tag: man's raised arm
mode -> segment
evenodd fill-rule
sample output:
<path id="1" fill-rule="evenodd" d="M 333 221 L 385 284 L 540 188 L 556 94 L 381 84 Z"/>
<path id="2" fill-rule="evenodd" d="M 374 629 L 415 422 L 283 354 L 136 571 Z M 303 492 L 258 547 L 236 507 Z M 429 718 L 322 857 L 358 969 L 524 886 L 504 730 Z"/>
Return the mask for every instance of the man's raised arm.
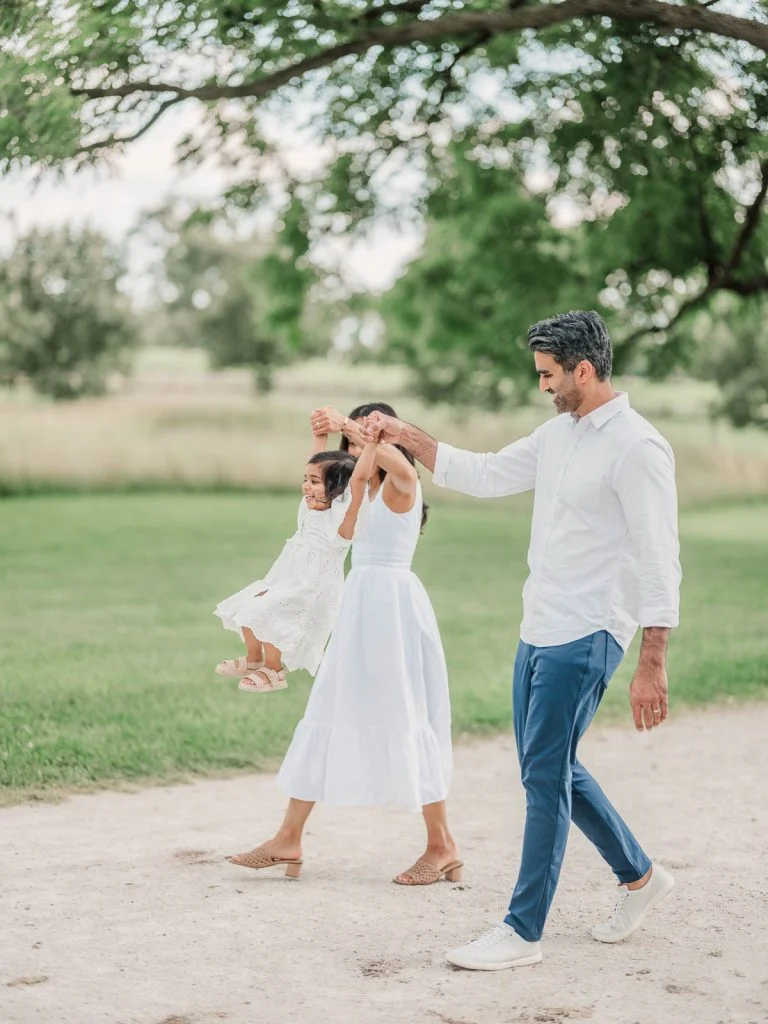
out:
<path id="1" fill-rule="evenodd" d="M 517 441 L 496 453 L 477 453 L 459 449 L 438 441 L 418 427 L 375 411 L 368 419 L 367 428 L 373 437 L 379 432 L 383 441 L 403 446 L 432 473 L 435 484 L 477 497 L 497 497 L 530 491 L 535 486 L 538 451 L 538 431 Z"/>

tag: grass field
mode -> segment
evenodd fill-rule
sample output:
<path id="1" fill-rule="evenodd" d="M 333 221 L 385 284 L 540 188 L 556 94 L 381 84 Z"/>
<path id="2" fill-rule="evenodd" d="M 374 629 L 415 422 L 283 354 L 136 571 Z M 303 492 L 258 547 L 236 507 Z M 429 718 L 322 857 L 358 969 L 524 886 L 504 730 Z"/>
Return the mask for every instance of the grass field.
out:
<path id="1" fill-rule="evenodd" d="M 0 709 L 0 800 L 118 780 L 173 779 L 187 774 L 264 767 L 282 754 L 306 700 L 310 680 L 293 675 L 288 691 L 263 697 L 238 694 L 233 684 L 212 675 L 218 657 L 239 653 L 236 637 L 223 631 L 211 613 L 214 602 L 257 575 L 272 560 L 291 529 L 297 501 L 293 495 L 193 494 L 97 495 L 21 498 L 3 502 L 0 541 Z M 491 503 L 454 502 L 435 505 L 417 557 L 417 568 L 435 604 L 448 655 L 456 732 L 504 729 L 509 724 L 509 683 L 520 614 L 519 604 L 529 523 L 528 503 L 517 500 Z M 674 635 L 670 655 L 672 705 L 768 695 L 768 630 L 764 627 L 768 594 L 768 505 L 756 503 L 683 510 L 682 525 L 684 571 L 683 625 Z M 602 715 L 625 715 L 631 656 L 611 685 Z"/>

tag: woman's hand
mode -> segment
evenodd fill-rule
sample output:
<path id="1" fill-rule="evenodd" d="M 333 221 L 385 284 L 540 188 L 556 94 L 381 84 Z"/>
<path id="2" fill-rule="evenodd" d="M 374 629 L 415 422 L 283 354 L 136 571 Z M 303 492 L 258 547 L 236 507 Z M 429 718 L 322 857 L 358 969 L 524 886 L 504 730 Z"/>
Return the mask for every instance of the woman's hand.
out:
<path id="1" fill-rule="evenodd" d="M 333 433 L 341 433 L 348 419 L 332 407 L 323 407 L 315 410 L 311 413 L 310 419 L 312 430 L 315 435 L 327 435 Z"/>
<path id="2" fill-rule="evenodd" d="M 314 422 L 316 415 L 320 410 L 314 410 L 310 415 L 310 421 L 313 436 L 310 456 L 316 454 L 325 450 L 327 445 L 327 431 L 315 430 Z"/>
<path id="3" fill-rule="evenodd" d="M 318 437 L 327 435 L 327 431 L 319 429 L 320 417 L 321 409 L 315 409 L 310 414 L 310 425 L 312 432 L 315 437 Z"/>

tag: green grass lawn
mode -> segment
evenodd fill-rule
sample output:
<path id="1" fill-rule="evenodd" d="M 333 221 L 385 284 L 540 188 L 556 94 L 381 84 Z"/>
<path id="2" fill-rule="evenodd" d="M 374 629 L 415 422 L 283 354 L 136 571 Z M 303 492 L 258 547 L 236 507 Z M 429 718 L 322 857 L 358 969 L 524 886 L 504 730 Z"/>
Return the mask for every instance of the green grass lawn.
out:
<path id="1" fill-rule="evenodd" d="M 264 571 L 292 531 L 297 499 L 270 495 L 145 495 L 135 494 L 14 499 L 1 503 L 0 577 L 0 799 L 118 780 L 152 779 L 268 766 L 283 753 L 311 686 L 308 676 L 293 675 L 287 691 L 262 697 L 239 694 L 234 683 L 212 675 L 218 658 L 240 653 L 237 637 L 222 630 L 212 613 L 214 603 Z M 436 504 L 417 557 L 417 569 L 433 599 L 445 643 L 451 678 L 456 732 L 507 729 L 510 718 L 510 679 L 518 629 L 529 521 L 527 502 Z M 684 572 L 683 625 L 674 635 L 669 660 L 673 707 L 733 697 L 754 698 L 768 694 L 768 506 L 750 504 L 684 511 L 682 519 Z M 602 714 L 628 716 L 626 692 L 634 651 L 612 683 Z"/>

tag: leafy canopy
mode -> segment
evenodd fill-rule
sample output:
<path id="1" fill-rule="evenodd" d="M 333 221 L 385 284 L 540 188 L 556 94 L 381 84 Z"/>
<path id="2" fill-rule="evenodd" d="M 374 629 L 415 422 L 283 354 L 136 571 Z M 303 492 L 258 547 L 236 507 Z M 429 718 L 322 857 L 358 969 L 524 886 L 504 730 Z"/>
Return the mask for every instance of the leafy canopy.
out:
<path id="1" fill-rule="evenodd" d="M 228 164 L 233 182 L 224 199 L 248 211 L 270 199 L 278 173 L 290 209 L 300 203 L 310 246 L 327 237 L 362 230 L 375 218 L 428 217 L 425 256 L 395 291 L 387 315 L 394 344 L 419 368 L 435 366 L 431 387 L 479 373 L 488 400 L 499 400 L 501 376 L 518 373 L 519 353 L 511 351 L 532 318 L 569 306 L 598 306 L 610 319 L 624 365 L 647 365 L 660 374 L 692 355 L 689 322 L 723 292 L 746 302 L 768 291 L 766 199 L 768 192 L 768 2 L 764 0 L 293 0 L 255 3 L 250 0 L 18 0 L 4 8 L 0 71 L 0 171 L 21 167 L 48 169 L 105 158 L 139 138 L 180 105 L 196 108 L 199 122 L 179 146 L 180 162 L 216 157 Z M 316 172 L 290 173 L 276 157 L 288 122 L 325 147 Z"/>

